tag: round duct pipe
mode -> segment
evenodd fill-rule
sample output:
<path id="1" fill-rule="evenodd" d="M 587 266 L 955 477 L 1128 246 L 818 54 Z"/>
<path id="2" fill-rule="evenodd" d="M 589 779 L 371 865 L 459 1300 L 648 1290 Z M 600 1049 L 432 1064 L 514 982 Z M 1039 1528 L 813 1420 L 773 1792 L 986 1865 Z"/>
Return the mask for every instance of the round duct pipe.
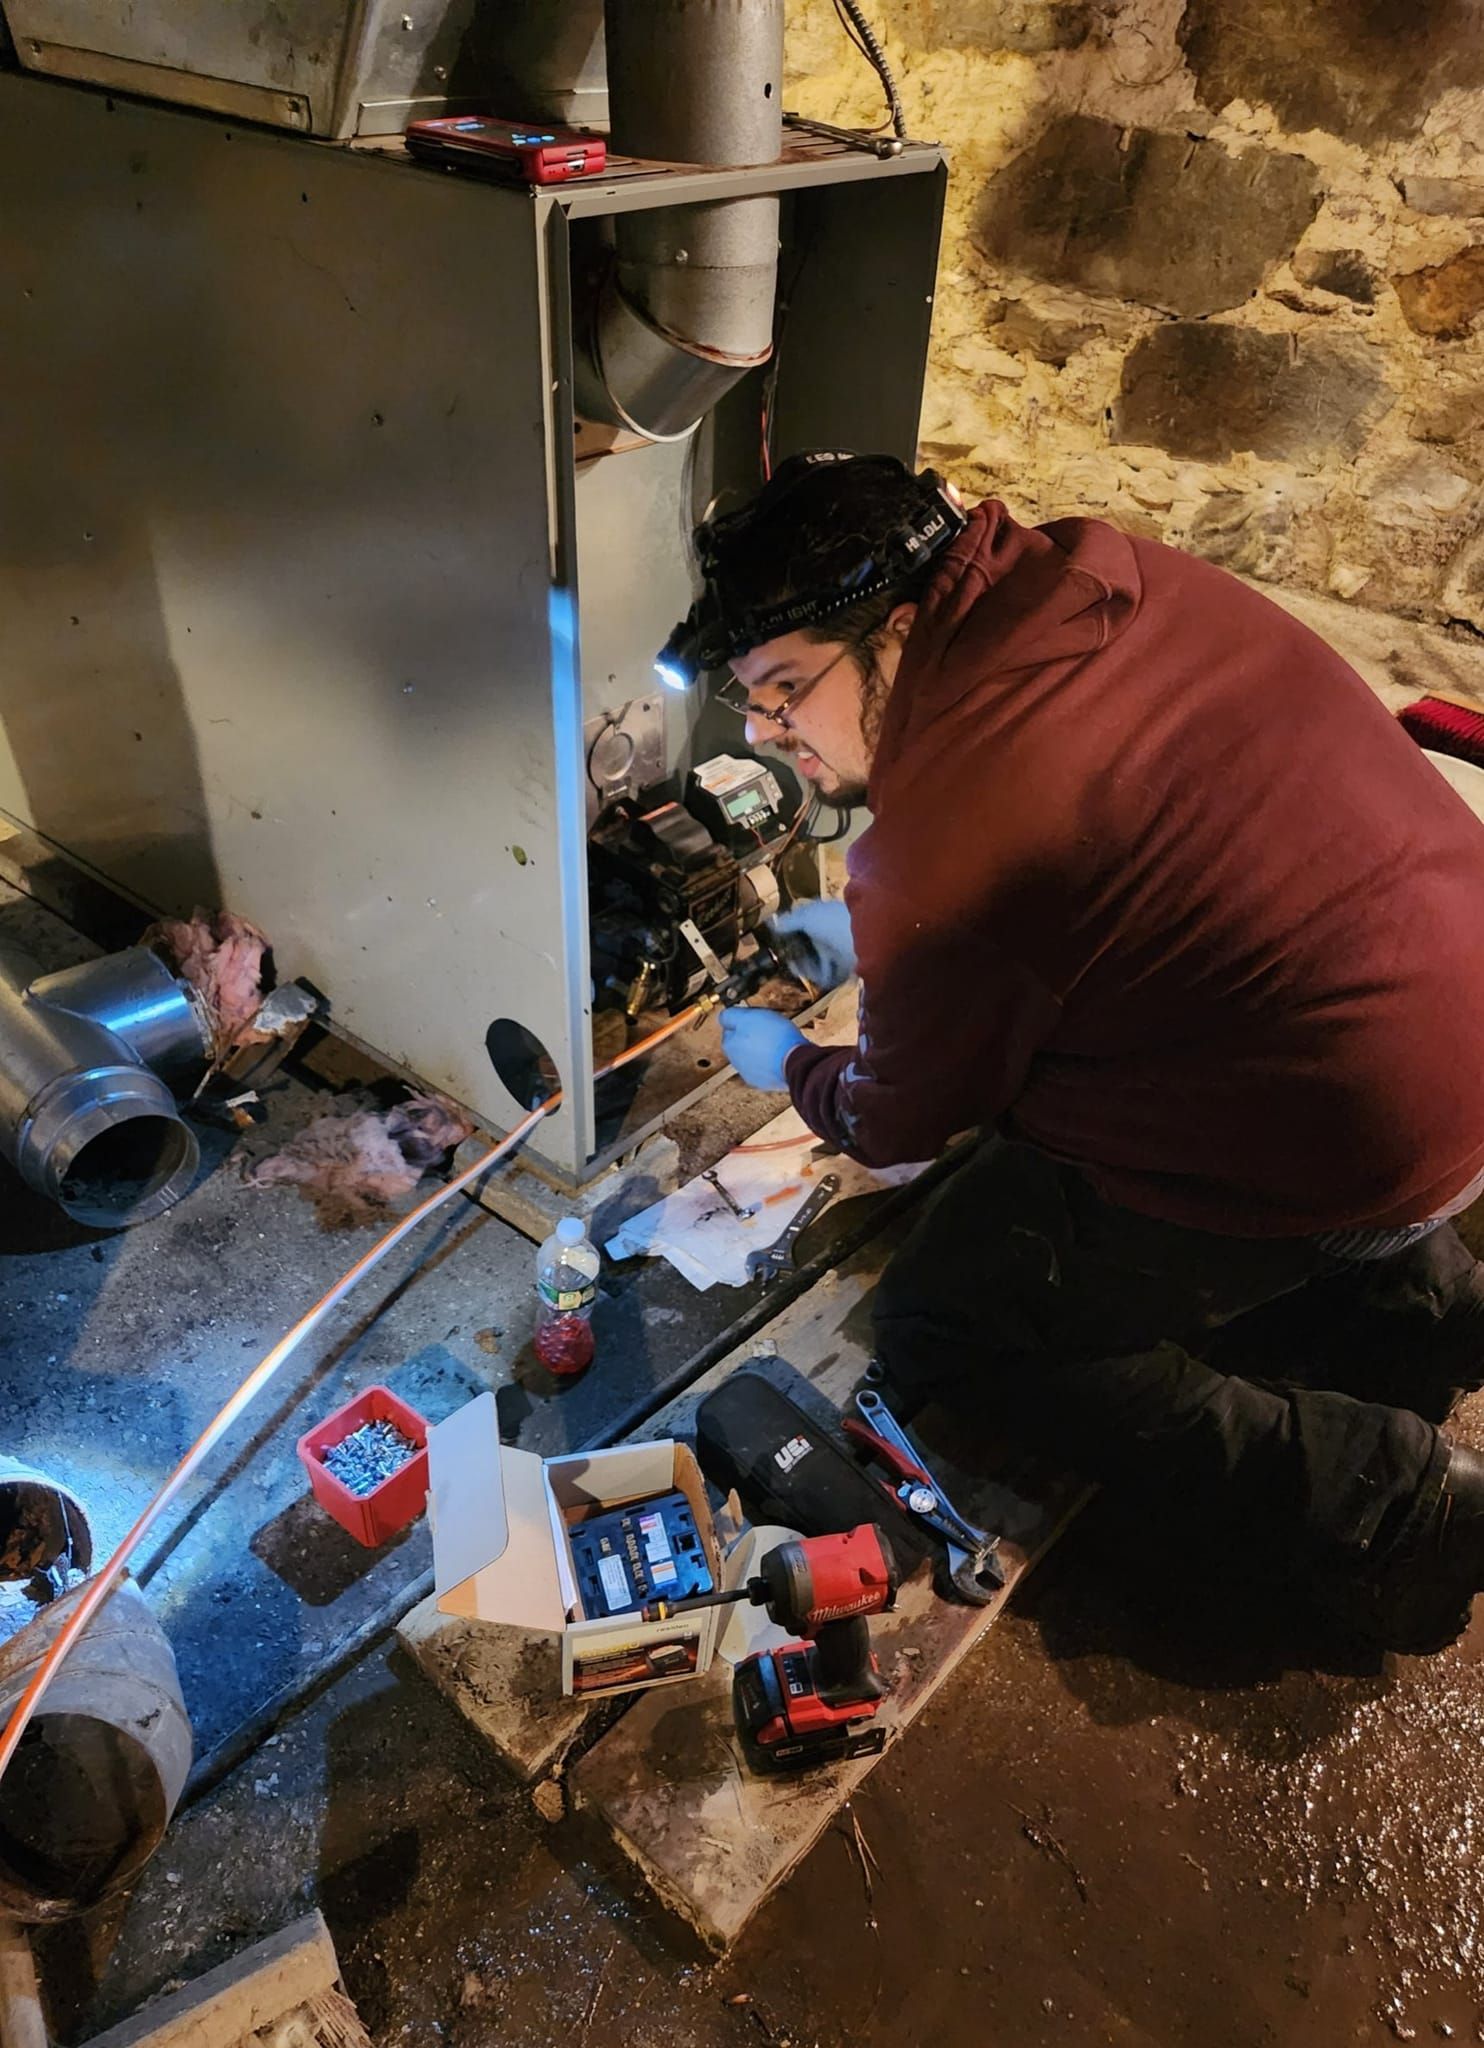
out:
<path id="1" fill-rule="evenodd" d="M 166 1075 L 198 1075 L 209 1057 L 210 1026 L 193 991 L 147 948 L 132 948 L 40 979 L 27 955 L 0 947 L 0 1150 L 27 1184 L 81 1223 L 114 1229 L 143 1221 L 171 1206 L 189 1187 L 200 1157 L 195 1136 L 181 1119 Z"/>
<path id="2" fill-rule="evenodd" d="M 0 1580 L 15 1581 L 46 1574 L 61 1564 L 69 1571 L 88 1572 L 92 1561 L 92 1536 L 88 1517 L 80 1499 L 67 1487 L 45 1474 L 0 1454 Z"/>
<path id="3" fill-rule="evenodd" d="M 578 391 L 582 409 L 660 441 L 682 437 L 747 370 L 768 360 L 771 342 L 778 247 L 778 199 L 767 196 L 623 213 L 615 222 L 614 261 L 594 307 L 589 370 Z M 605 0 L 612 147 L 616 153 L 672 163 L 715 167 L 774 163 L 781 153 L 784 0 Z"/>
<path id="4" fill-rule="evenodd" d="M 114 1896 L 136 1876 L 161 1842 L 185 1783 L 192 1757 L 192 1735 L 170 1646 L 135 1582 L 125 1579 L 112 1591 L 80 1636 L 0 1783 L 0 1914 L 29 1924 L 58 1922 Z M 87 1587 L 79 1585 L 0 1646 L 0 1726 L 6 1718 Z"/>

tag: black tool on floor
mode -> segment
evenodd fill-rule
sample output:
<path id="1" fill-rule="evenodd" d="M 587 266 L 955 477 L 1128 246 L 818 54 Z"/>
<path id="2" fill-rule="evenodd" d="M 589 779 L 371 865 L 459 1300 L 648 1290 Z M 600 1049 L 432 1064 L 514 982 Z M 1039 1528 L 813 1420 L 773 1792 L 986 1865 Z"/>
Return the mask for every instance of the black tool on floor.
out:
<path id="1" fill-rule="evenodd" d="M 588 1518 L 570 1529 L 569 1542 L 584 1614 L 590 1620 L 640 1608 L 660 1598 L 669 1603 L 713 1594 L 714 1583 L 690 1503 L 681 1491 L 674 1492 Z"/>
<path id="2" fill-rule="evenodd" d="M 794 1245 L 801 1233 L 825 1207 L 838 1190 L 840 1183 L 838 1175 L 828 1174 L 822 1178 L 773 1244 L 749 1253 L 747 1263 L 749 1277 L 760 1278 L 764 1290 L 768 1289 L 792 1266 Z"/>
<path id="3" fill-rule="evenodd" d="M 703 1473 L 724 1494 L 735 1489 L 749 1518 L 756 1523 L 777 1523 L 813 1536 L 828 1534 L 881 1518 L 883 1501 L 881 1486 L 863 1470 L 834 1429 L 803 1410 L 759 1371 L 743 1371 L 733 1374 L 701 1402 L 696 1417 L 696 1449 Z M 904 1581 L 936 1547 L 931 1535 L 903 1515 L 893 1514 L 886 1536 L 900 1577 Z"/>
<path id="4" fill-rule="evenodd" d="M 749 1600 L 797 1640 L 753 1654 L 735 1668 L 732 1697 L 735 1726 L 749 1767 L 765 1774 L 793 1773 L 832 1762 L 881 1752 L 887 1738 L 874 1719 L 889 1691 L 872 1652 L 867 1616 L 892 1608 L 900 1580 L 882 1527 L 869 1521 L 845 1532 L 788 1540 L 764 1554 L 757 1574 L 743 1586 L 711 1600 L 660 1601 L 645 1612 L 645 1619 L 664 1619 L 677 1610 Z"/>

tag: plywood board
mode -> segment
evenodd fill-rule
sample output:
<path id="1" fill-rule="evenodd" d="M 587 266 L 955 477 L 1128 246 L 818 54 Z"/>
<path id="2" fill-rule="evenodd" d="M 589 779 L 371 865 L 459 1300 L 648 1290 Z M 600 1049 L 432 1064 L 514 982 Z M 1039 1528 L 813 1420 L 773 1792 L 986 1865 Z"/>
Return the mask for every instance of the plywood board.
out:
<path id="1" fill-rule="evenodd" d="M 253 2038 L 291 2013 L 335 1991 L 340 1973 L 332 1941 L 322 1916 L 315 1911 L 90 2041 L 87 2048 L 249 2048 Z"/>
<path id="2" fill-rule="evenodd" d="M 722 1665 L 693 1687 L 644 1697 L 575 1766 L 568 1780 L 577 1803 L 600 1816 L 659 1897 L 717 1950 L 732 1942 L 774 1887 L 795 1868 L 878 1760 L 870 1757 L 782 1781 L 755 1777 L 743 1763 L 732 1729 L 729 1671 Z M 890 1749 L 956 1667 L 990 1630 L 1017 1585 L 1086 1498 L 1080 1482 L 1007 1460 L 977 1478 L 955 1473 L 934 1453 L 934 1466 L 964 1512 L 1001 1533 L 1010 1582 L 992 1606 L 976 1609 L 945 1603 L 933 1592 L 926 1567 L 902 1589 L 895 1612 L 873 1621 L 873 1644 L 893 1694 L 880 1715 Z M 859 1382 L 869 1358 L 869 1296 L 891 1244 L 880 1240 L 790 1305 L 753 1345 L 729 1356 L 646 1426 L 653 1434 L 688 1436 L 699 1399 L 741 1366 L 765 1373 L 807 1409 L 837 1412 Z"/>
<path id="3" fill-rule="evenodd" d="M 543 1776 L 562 1758 L 591 1711 L 587 1702 L 560 1696 L 561 1666 L 557 1637 L 441 1613 L 434 1594 L 416 1605 L 397 1627 L 398 1638 L 423 1671 L 492 1746 L 508 1769 L 524 1783 Z"/>

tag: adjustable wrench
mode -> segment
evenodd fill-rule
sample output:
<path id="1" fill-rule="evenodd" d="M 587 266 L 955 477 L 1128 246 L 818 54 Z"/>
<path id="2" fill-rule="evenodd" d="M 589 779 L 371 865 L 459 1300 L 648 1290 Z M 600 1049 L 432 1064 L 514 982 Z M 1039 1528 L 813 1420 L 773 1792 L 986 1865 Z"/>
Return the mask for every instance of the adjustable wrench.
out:
<path id="1" fill-rule="evenodd" d="M 891 1471 L 897 1484 L 887 1486 L 902 1510 L 937 1534 L 945 1545 L 947 1576 L 957 1595 L 969 1604 L 984 1605 L 993 1600 L 1006 1581 L 998 1555 L 999 1538 L 968 1521 L 954 1506 L 878 1393 L 867 1388 L 855 1396 L 862 1421 L 845 1417 L 843 1429 Z"/>
<path id="2" fill-rule="evenodd" d="M 760 1278 L 764 1290 L 770 1288 L 791 1265 L 794 1244 L 801 1232 L 823 1209 L 838 1190 L 840 1184 L 838 1175 L 830 1174 L 824 1176 L 785 1228 L 782 1234 L 771 1246 L 750 1252 L 747 1262 L 748 1278 Z"/>

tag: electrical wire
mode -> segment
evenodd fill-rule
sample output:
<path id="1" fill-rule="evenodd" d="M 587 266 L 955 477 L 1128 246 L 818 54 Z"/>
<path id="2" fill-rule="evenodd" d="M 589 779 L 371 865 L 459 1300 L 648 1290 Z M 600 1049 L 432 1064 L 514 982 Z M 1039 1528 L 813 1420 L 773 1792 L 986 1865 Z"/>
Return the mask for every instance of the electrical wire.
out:
<path id="1" fill-rule="evenodd" d="M 807 795 L 802 797 L 784 837 L 770 853 L 768 864 L 776 872 L 779 863 L 795 842 L 802 836 L 804 843 L 812 843 L 805 829 L 811 817 L 817 815 L 821 801 L 817 792 L 811 789 Z"/>
<path id="2" fill-rule="evenodd" d="M 870 53 L 853 22 L 837 0 L 833 1 L 837 17 L 849 40 L 858 53 L 869 62 Z"/>
<path id="3" fill-rule="evenodd" d="M 816 813 L 823 808 L 830 808 L 835 814 L 837 822 L 834 830 L 827 834 L 810 833 L 805 836 L 805 843 L 817 846 L 823 846 L 836 843 L 844 838 L 850 830 L 852 814 L 849 806 L 829 802 L 824 799 L 818 799 L 813 807 Z"/>
<path id="4" fill-rule="evenodd" d="M 104 1566 L 85 1584 L 80 1598 L 13 1709 L 0 1740 L 0 1779 L 6 1771 L 40 1702 L 70 1650 L 113 1589 L 133 1553 L 231 1427 L 297 1348 L 381 1260 L 425 1219 L 518 1146 L 543 1118 L 562 1104 L 560 1088 L 521 1119 L 505 1137 L 417 1205 L 372 1245 L 296 1323 L 280 1338 L 215 1415 L 134 1522 Z M 595 1081 L 632 1062 L 691 1022 L 699 1006 L 692 1005 L 594 1072 Z"/>
<path id="5" fill-rule="evenodd" d="M 585 752 L 585 768 L 587 779 L 605 811 L 616 799 L 606 795 L 593 773 L 593 763 L 597 749 L 609 732 L 618 731 L 629 743 L 629 754 L 624 771 L 625 777 L 632 766 L 637 750 L 637 744 L 632 735 L 622 733 L 623 723 L 634 702 L 630 698 L 615 712 L 604 712 L 602 723 Z"/>
<path id="6" fill-rule="evenodd" d="M 770 356 L 762 377 L 760 469 L 764 483 L 771 479 L 773 467 L 773 443 L 777 395 L 785 335 L 794 294 L 807 266 L 820 231 L 816 224 L 800 235 L 795 248 L 793 264 L 787 278 L 780 276 L 775 299 Z"/>
<path id="7" fill-rule="evenodd" d="M 852 41 L 875 69 L 881 82 L 895 135 L 902 140 L 907 139 L 907 124 L 895 77 L 880 41 L 861 10 L 857 0 L 834 0 L 835 10 Z"/>

